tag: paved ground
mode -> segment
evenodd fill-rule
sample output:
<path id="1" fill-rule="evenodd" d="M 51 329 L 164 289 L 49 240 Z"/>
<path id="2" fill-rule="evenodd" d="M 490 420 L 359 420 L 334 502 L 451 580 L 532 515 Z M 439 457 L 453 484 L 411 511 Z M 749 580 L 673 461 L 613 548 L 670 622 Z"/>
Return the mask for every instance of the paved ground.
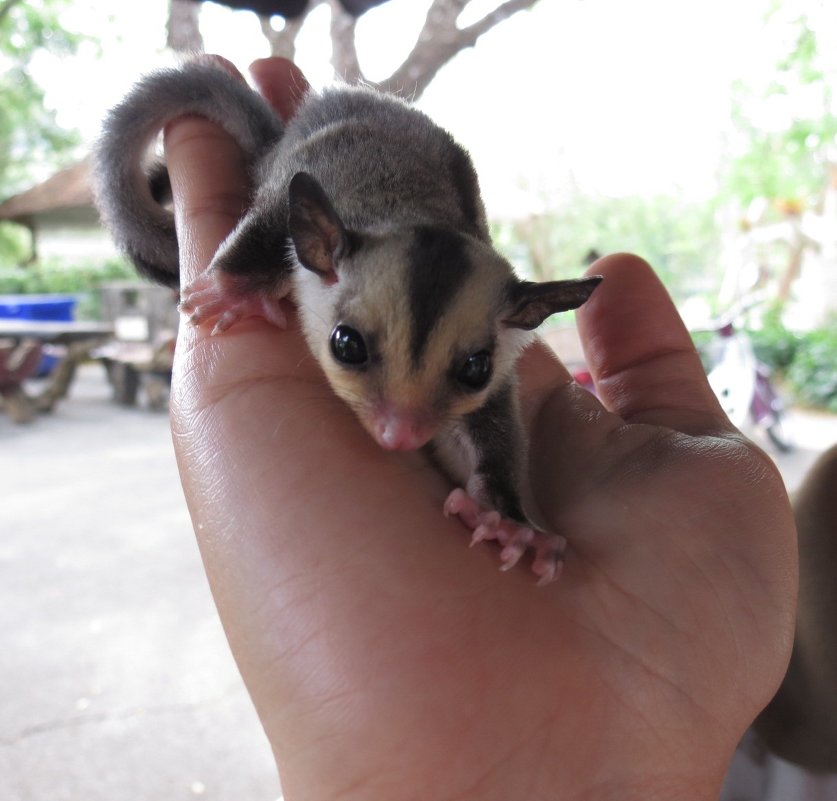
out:
<path id="1" fill-rule="evenodd" d="M 0 516 L 0 797 L 4 801 L 169 801 L 200 798 L 236 801 L 275 801 L 280 793 L 272 757 L 226 644 L 203 573 L 177 476 L 165 414 L 114 407 L 99 369 L 85 370 L 70 399 L 60 404 L 54 414 L 26 427 L 15 427 L 0 413 L 0 472 L 3 490 Z"/>
<path id="2" fill-rule="evenodd" d="M 114 407 L 99 368 L 84 369 L 70 398 L 49 415 L 26 427 L 15 427 L 0 413 L 0 473 L 4 495 L 0 501 L 0 687 L 0 798 L 4 801 L 172 801 L 201 798 L 223 801 L 275 801 L 280 792 L 271 755 L 228 650 L 205 581 L 178 482 L 165 414 Z M 789 426 L 799 446 L 795 452 L 777 458 L 791 490 L 818 453 L 837 440 L 837 417 L 794 412 Z"/>

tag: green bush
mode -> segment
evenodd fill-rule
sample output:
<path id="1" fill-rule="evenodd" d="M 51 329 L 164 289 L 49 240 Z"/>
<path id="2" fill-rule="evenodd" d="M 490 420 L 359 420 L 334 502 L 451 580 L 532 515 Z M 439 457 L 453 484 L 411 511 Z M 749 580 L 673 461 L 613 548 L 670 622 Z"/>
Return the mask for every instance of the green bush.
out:
<path id="1" fill-rule="evenodd" d="M 78 319 L 96 319 L 100 318 L 98 288 L 103 282 L 136 278 L 136 274 L 126 262 L 117 258 L 101 262 L 93 262 L 69 266 L 65 264 L 42 263 L 26 267 L 0 267 L 0 294 L 61 294 L 79 296 L 74 316 Z"/>
<path id="2" fill-rule="evenodd" d="M 785 380 L 787 387 L 797 401 L 808 406 L 837 412 L 837 318 L 828 321 L 825 326 L 806 333 L 799 333 L 788 330 L 781 322 L 778 313 L 769 313 L 760 328 L 748 331 L 752 341 L 757 358 L 770 367 L 772 371 Z M 711 369 L 710 357 L 711 347 L 715 334 L 707 331 L 692 332 L 693 339 L 707 371 Z"/>
<path id="3" fill-rule="evenodd" d="M 31 234 L 21 226 L 7 221 L 1 221 L 0 226 L 0 266 L 23 263 L 31 251 Z M 5 194 L 0 191 L 0 195 Z"/>
<path id="4" fill-rule="evenodd" d="M 761 328 L 749 331 L 757 358 L 779 373 L 784 373 L 790 366 L 794 360 L 801 341 L 800 335 L 787 329 L 781 321 L 779 311 L 775 310 L 770 312 L 766 315 Z"/>
<path id="5" fill-rule="evenodd" d="M 805 334 L 800 338 L 794 358 L 787 372 L 787 379 L 797 398 L 804 403 L 837 412 L 837 318 L 832 324 Z"/>
<path id="6" fill-rule="evenodd" d="M 710 356 L 710 347 L 716 336 L 713 331 L 703 330 L 690 332 L 693 342 L 702 362 L 704 369 L 708 374 L 712 367 Z"/>
<path id="7" fill-rule="evenodd" d="M 106 261 L 68 266 L 63 264 L 43 263 L 25 267 L 0 267 L 0 294 L 75 294 L 89 292 L 96 289 L 102 282 L 133 277 L 136 275 L 124 260 L 112 259 Z"/>

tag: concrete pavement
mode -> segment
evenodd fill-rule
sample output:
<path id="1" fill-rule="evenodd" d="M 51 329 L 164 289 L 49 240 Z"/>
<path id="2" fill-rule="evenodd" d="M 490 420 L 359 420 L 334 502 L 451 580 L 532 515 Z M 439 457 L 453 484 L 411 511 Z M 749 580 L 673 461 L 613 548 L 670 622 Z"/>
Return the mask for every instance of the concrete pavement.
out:
<path id="1" fill-rule="evenodd" d="M 271 754 L 229 652 L 206 583 L 179 484 L 165 414 L 114 406 L 100 368 L 84 367 L 69 399 L 30 426 L 15 426 L 0 412 L 0 637 L 0 797 L 6 801 L 172 801 L 202 798 L 223 801 L 275 801 L 280 791 Z M 793 412 L 788 425 L 799 446 L 793 453 L 776 457 L 792 490 L 818 453 L 837 440 L 837 417 Z"/>
<path id="2" fill-rule="evenodd" d="M 30 426 L 14 426 L 0 413 L 0 638 L 0 797 L 5 801 L 172 801 L 194 799 L 276 801 L 280 791 L 272 756 L 229 651 L 206 582 L 177 477 L 166 415 L 112 405 L 101 368 L 84 369 L 69 399 Z"/>

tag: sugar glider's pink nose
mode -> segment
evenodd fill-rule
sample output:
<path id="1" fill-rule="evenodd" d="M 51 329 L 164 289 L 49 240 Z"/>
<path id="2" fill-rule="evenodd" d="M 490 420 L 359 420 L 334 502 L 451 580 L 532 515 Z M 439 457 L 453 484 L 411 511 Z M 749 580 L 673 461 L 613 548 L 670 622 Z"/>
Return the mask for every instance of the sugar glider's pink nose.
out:
<path id="1" fill-rule="evenodd" d="M 384 448 L 388 450 L 405 451 L 418 449 L 428 443 L 435 432 L 434 427 L 415 413 L 394 409 L 387 409 L 375 414 L 373 426 L 373 434 L 377 442 Z"/>

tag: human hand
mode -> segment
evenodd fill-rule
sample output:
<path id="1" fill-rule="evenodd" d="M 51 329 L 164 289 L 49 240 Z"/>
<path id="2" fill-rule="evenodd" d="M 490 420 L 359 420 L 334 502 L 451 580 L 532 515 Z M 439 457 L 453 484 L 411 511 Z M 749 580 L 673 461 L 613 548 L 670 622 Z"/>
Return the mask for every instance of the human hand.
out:
<path id="1" fill-rule="evenodd" d="M 296 326 L 283 332 L 260 320 L 247 320 L 218 338 L 182 325 L 174 369 L 172 427 L 182 480 L 210 584 L 235 657 L 276 755 L 287 800 L 512 799 L 715 799 L 737 740 L 780 683 L 791 645 L 796 575 L 794 528 L 782 482 L 767 457 L 730 427 L 709 389 L 699 361 L 668 297 L 648 266 L 631 256 L 613 256 L 594 266 L 606 279 L 577 316 L 587 356 L 605 406 L 573 384 L 565 369 L 542 346 L 529 349 L 521 362 L 522 398 L 531 437 L 531 471 L 536 502 L 549 527 L 570 540 L 561 581 L 538 589 L 525 567 L 500 575 L 494 547 L 466 548 L 470 532 L 440 513 L 449 485 L 419 454 L 384 452 L 325 383 Z M 221 130 L 203 120 L 185 119 L 169 126 L 165 145 L 173 183 L 184 283 L 198 275 L 246 206 L 247 180 L 238 149 Z M 258 86 L 279 109 L 292 110 L 300 77 L 287 62 L 257 62 Z"/>

